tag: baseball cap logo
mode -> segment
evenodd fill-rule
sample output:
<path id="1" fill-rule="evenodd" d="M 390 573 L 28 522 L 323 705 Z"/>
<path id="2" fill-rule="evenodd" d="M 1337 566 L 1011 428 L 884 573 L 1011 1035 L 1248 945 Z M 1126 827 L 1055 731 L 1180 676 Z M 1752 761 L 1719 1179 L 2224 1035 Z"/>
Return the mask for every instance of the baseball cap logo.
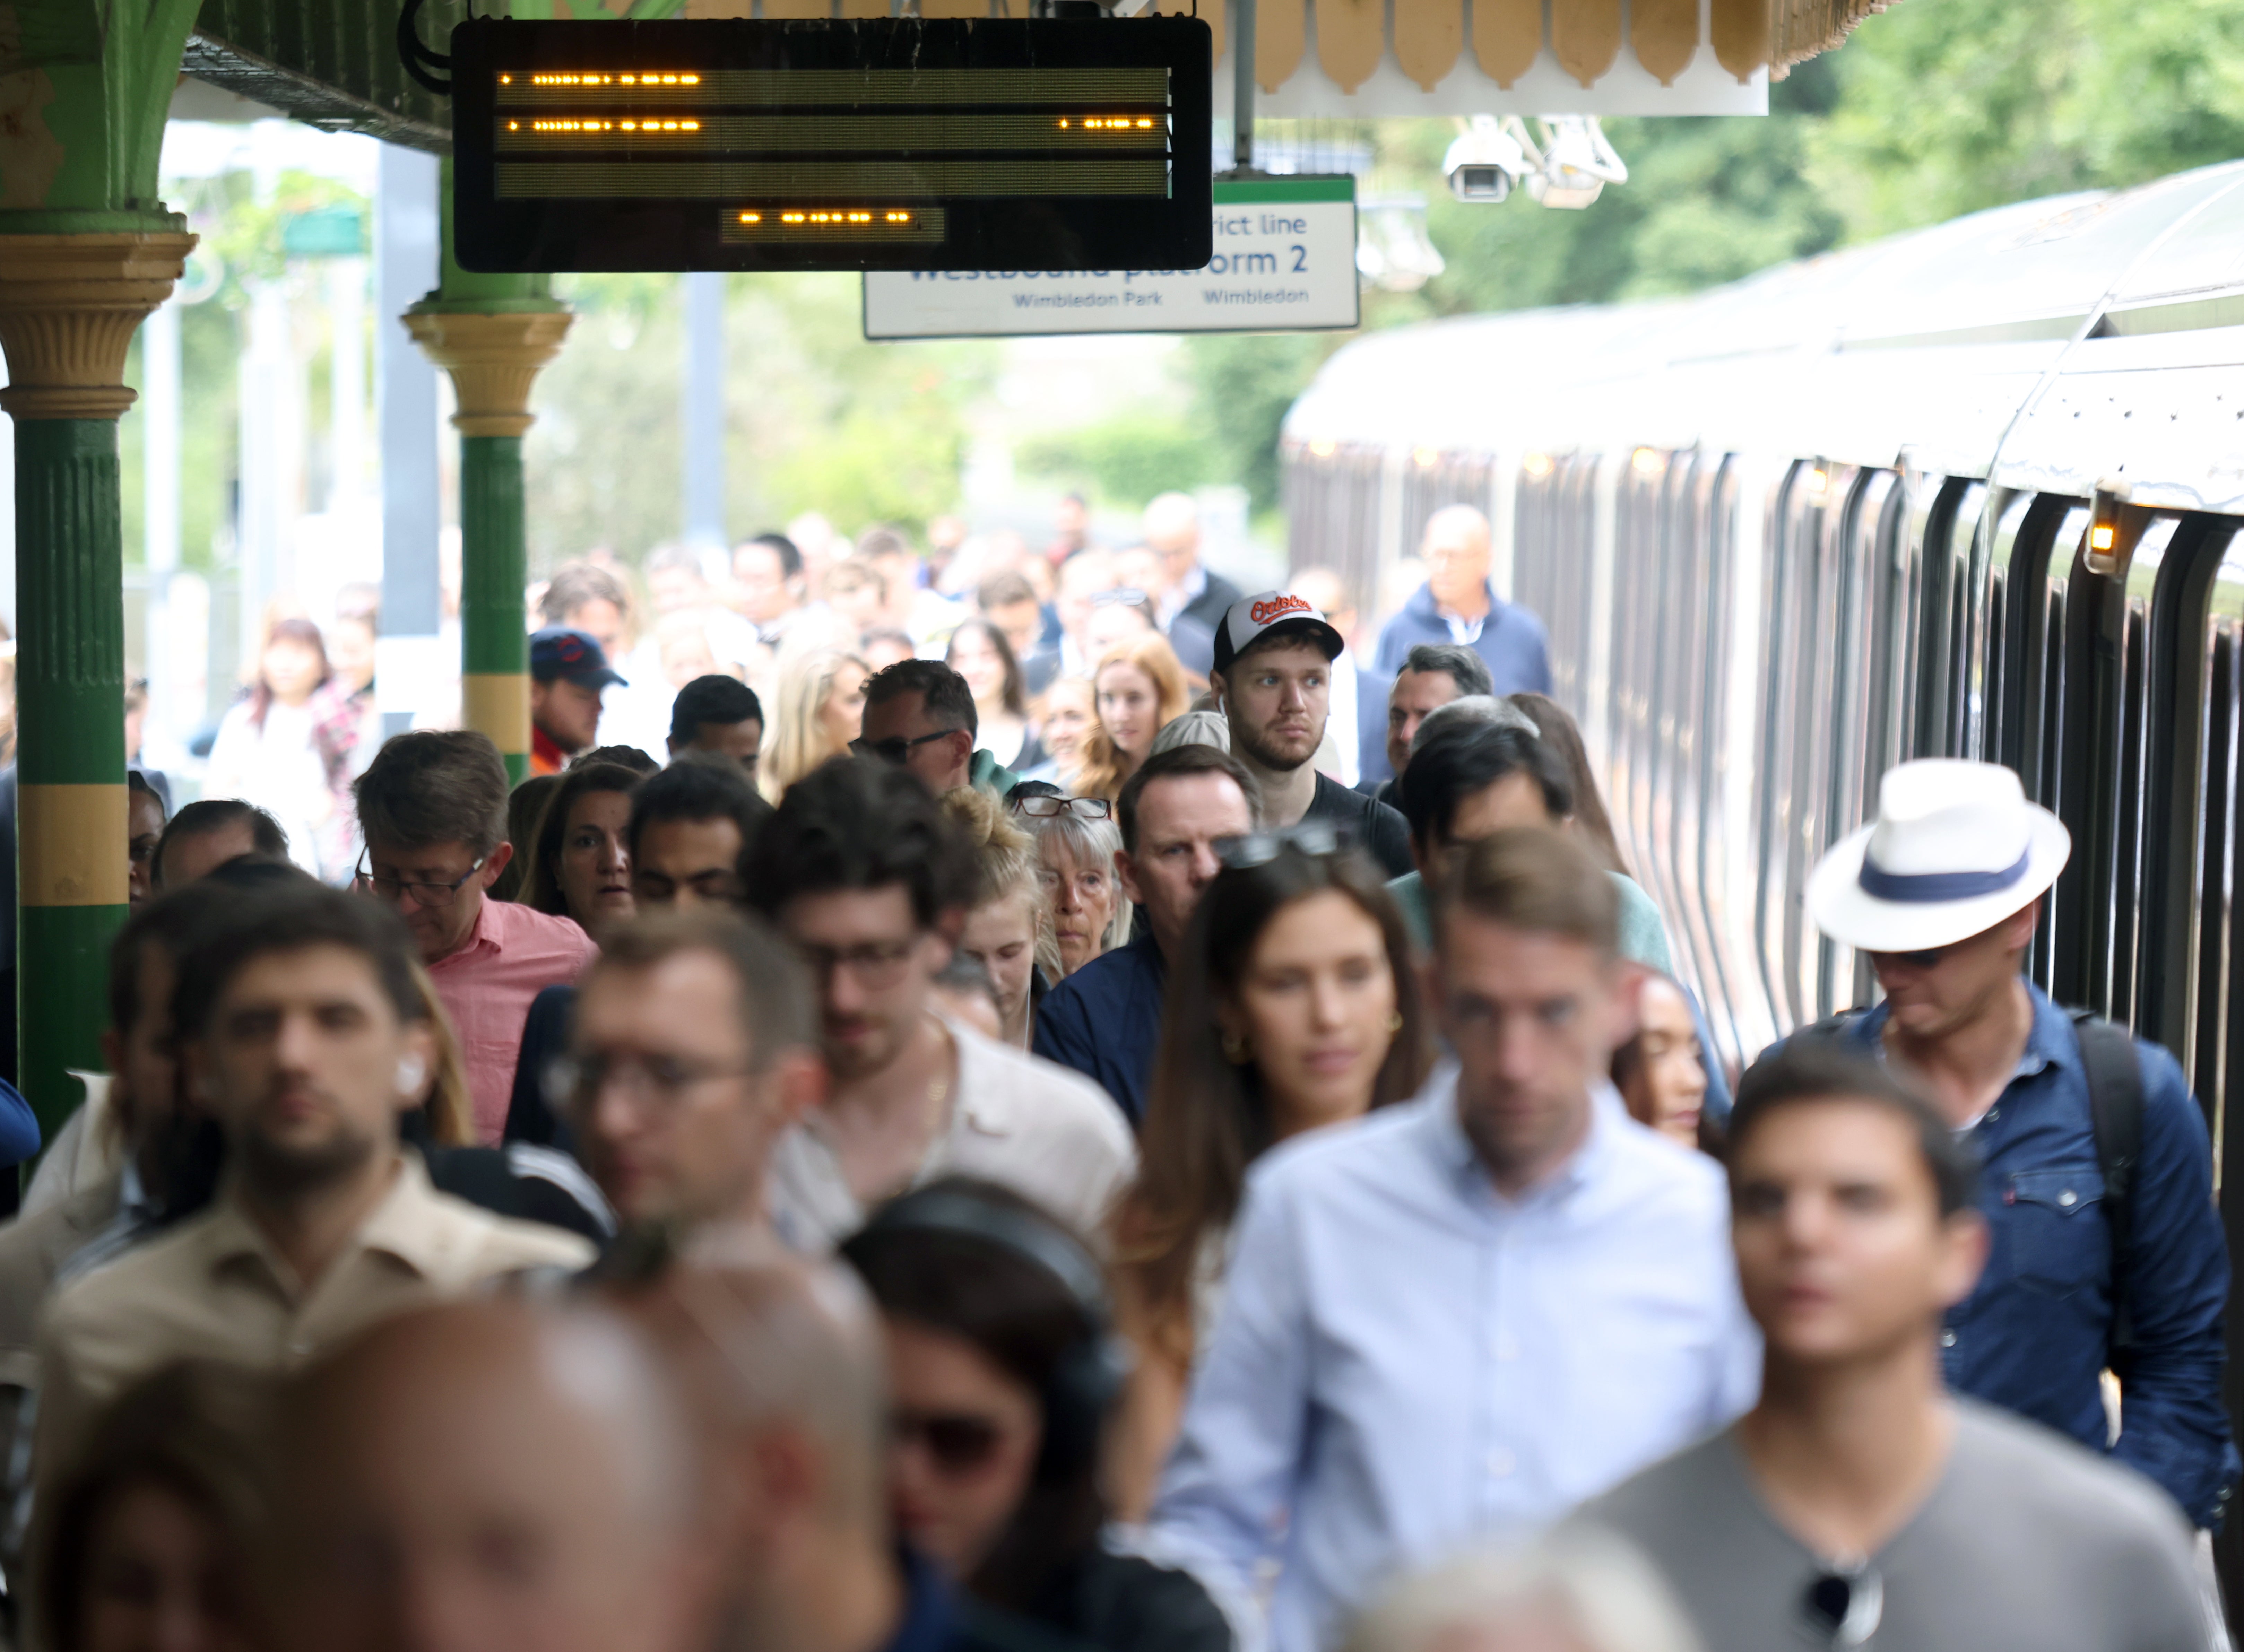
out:
<path id="1" fill-rule="evenodd" d="M 1257 602 L 1250 609 L 1250 620 L 1257 625 L 1266 624 L 1285 615 L 1296 613 L 1306 614 L 1315 612 L 1310 603 L 1297 596 L 1288 594 Z"/>

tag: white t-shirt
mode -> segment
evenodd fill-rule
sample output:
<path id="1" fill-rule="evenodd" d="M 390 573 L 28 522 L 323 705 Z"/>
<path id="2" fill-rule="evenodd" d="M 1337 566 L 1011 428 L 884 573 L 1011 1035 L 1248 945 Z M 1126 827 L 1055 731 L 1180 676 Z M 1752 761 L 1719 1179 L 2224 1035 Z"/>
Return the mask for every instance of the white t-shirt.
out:
<path id="1" fill-rule="evenodd" d="M 934 1141 L 911 1183 L 916 1187 L 951 1174 L 981 1178 L 1008 1187 L 1071 1224 L 1086 1238 L 1100 1245 L 1111 1210 L 1136 1172 L 1135 1144 L 1120 1110 L 1098 1086 L 1070 1069 L 991 1040 L 948 1017 L 940 1018 L 956 1043 L 959 1072 L 949 1125 Z M 784 1136 L 775 1148 L 767 1190 L 771 1219 L 782 1241 L 800 1254 L 824 1254 L 860 1229 L 869 1213 L 850 1190 L 834 1150 L 818 1131 L 815 1115 Z"/>

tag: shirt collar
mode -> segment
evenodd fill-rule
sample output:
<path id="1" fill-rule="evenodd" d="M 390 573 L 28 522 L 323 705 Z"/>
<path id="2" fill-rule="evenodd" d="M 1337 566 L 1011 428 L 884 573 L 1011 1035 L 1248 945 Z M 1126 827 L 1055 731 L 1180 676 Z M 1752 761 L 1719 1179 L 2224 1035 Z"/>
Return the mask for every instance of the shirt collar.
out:
<path id="1" fill-rule="evenodd" d="M 2051 1067 L 2080 1069 L 2078 1040 L 2068 1014 L 2058 1006 L 2030 979 L 2024 982 L 2031 1003 L 2031 1022 L 2027 1040 L 2012 1079 L 2035 1076 Z M 1881 1063 L 1886 1059 L 1882 1031 L 1889 1016 L 1889 1005 L 1882 1000 L 1860 1018 L 1858 1036 Z"/>
<path id="2" fill-rule="evenodd" d="M 1441 1162 L 1469 1201 L 1486 1200 L 1511 1210 L 1558 1204 L 1595 1180 L 1612 1159 L 1624 1107 L 1615 1089 L 1603 1080 L 1594 1084 L 1590 1094 L 1590 1123 L 1583 1143 L 1551 1177 L 1517 1199 L 1497 1193 L 1461 1122 L 1457 1095 L 1458 1067 L 1454 1057 L 1444 1057 L 1428 1082 L 1429 1123 Z"/>
<path id="3" fill-rule="evenodd" d="M 356 1250 L 382 1252 L 424 1278 L 433 1271 L 443 1242 L 435 1222 L 438 1197 L 418 1154 L 406 1150 L 397 1154 L 397 1169 L 389 1189 L 354 1237 Z M 208 1264 L 213 1274 L 243 1260 L 256 1259 L 294 1295 L 306 1288 L 240 1204 L 238 1187 L 230 1184 L 214 1206 L 208 1241 Z"/>

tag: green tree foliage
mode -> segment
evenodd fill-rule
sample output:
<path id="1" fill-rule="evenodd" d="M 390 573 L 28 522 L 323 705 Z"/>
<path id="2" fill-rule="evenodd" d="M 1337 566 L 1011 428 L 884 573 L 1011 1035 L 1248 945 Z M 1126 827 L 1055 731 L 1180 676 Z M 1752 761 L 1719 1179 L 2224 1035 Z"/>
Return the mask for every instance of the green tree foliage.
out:
<path id="1" fill-rule="evenodd" d="M 815 509 L 848 533 L 881 521 L 915 528 L 956 504 L 971 407 L 990 387 L 997 358 L 992 347 L 976 342 L 866 346 L 861 336 L 858 277 L 827 274 L 733 276 L 727 297 L 727 502 L 729 530 L 742 536 Z M 532 561 L 543 568 L 605 544 L 631 560 L 678 531 L 682 462 L 678 435 L 684 339 L 676 276 L 605 275 L 564 279 L 556 291 L 580 313 L 569 346 L 541 377 L 534 403 L 540 415 L 525 446 Z"/>

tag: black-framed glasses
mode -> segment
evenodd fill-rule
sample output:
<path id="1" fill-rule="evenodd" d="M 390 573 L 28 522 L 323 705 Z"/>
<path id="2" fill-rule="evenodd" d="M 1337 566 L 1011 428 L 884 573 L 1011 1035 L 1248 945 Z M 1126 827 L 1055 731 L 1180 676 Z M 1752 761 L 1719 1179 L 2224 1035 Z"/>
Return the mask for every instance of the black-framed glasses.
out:
<path id="1" fill-rule="evenodd" d="M 1085 820 L 1103 820 L 1112 818 L 1112 806 L 1106 799 L 1094 797 L 1060 797 L 1040 795 L 1025 795 L 1014 799 L 1010 806 L 1014 813 L 1038 819 L 1056 818 L 1065 813 Z"/>
<path id="2" fill-rule="evenodd" d="M 1227 869 L 1243 870 L 1267 865 L 1288 850 L 1314 858 L 1331 856 L 1349 846 L 1338 826 L 1328 819 L 1305 819 L 1281 829 L 1216 839 L 1213 846 L 1219 860 Z"/>
<path id="3" fill-rule="evenodd" d="M 970 1413 L 939 1413 L 898 1409 L 890 1414 L 891 1438 L 898 1444 L 917 1444 L 925 1450 L 938 1472 L 956 1475 L 977 1473 L 988 1467 L 1004 1438 L 1004 1429 L 995 1419 Z"/>
<path id="4" fill-rule="evenodd" d="M 1866 1561 L 1849 1567 L 1832 1567 L 1812 1578 L 1802 1597 L 1801 1608 L 1806 1628 L 1830 1649 L 1850 1649 L 1862 1646 L 1878 1628 L 1882 1615 L 1882 1581 L 1878 1573 Z"/>
<path id="5" fill-rule="evenodd" d="M 875 740 L 861 737 L 851 741 L 849 749 L 853 754 L 861 757 L 877 757 L 892 765 L 901 766 L 907 763 L 910 751 L 918 746 L 965 731 L 949 728 L 908 738 L 900 736 Z"/>
<path id="6" fill-rule="evenodd" d="M 917 944 L 916 941 L 865 943 L 845 948 L 835 948 L 799 942 L 795 949 L 822 987 L 837 969 L 847 969 L 860 986 L 869 990 L 882 990 L 901 981 Z"/>
<path id="7" fill-rule="evenodd" d="M 354 874 L 359 887 L 394 903 L 409 894 L 422 907 L 438 907 L 450 906 L 469 880 L 475 877 L 486 863 L 488 857 L 479 857 L 463 874 L 449 883 L 389 879 L 375 875 L 362 854 Z"/>
<path id="8" fill-rule="evenodd" d="M 581 1057 L 562 1056 L 549 1063 L 542 1077 L 548 1102 L 559 1111 L 570 1103 L 596 1097 L 613 1084 L 636 1105 L 666 1109 L 675 1107 L 688 1089 L 712 1080 L 747 1076 L 756 1070 L 751 1066 L 708 1065 L 664 1055 L 595 1054 Z"/>

